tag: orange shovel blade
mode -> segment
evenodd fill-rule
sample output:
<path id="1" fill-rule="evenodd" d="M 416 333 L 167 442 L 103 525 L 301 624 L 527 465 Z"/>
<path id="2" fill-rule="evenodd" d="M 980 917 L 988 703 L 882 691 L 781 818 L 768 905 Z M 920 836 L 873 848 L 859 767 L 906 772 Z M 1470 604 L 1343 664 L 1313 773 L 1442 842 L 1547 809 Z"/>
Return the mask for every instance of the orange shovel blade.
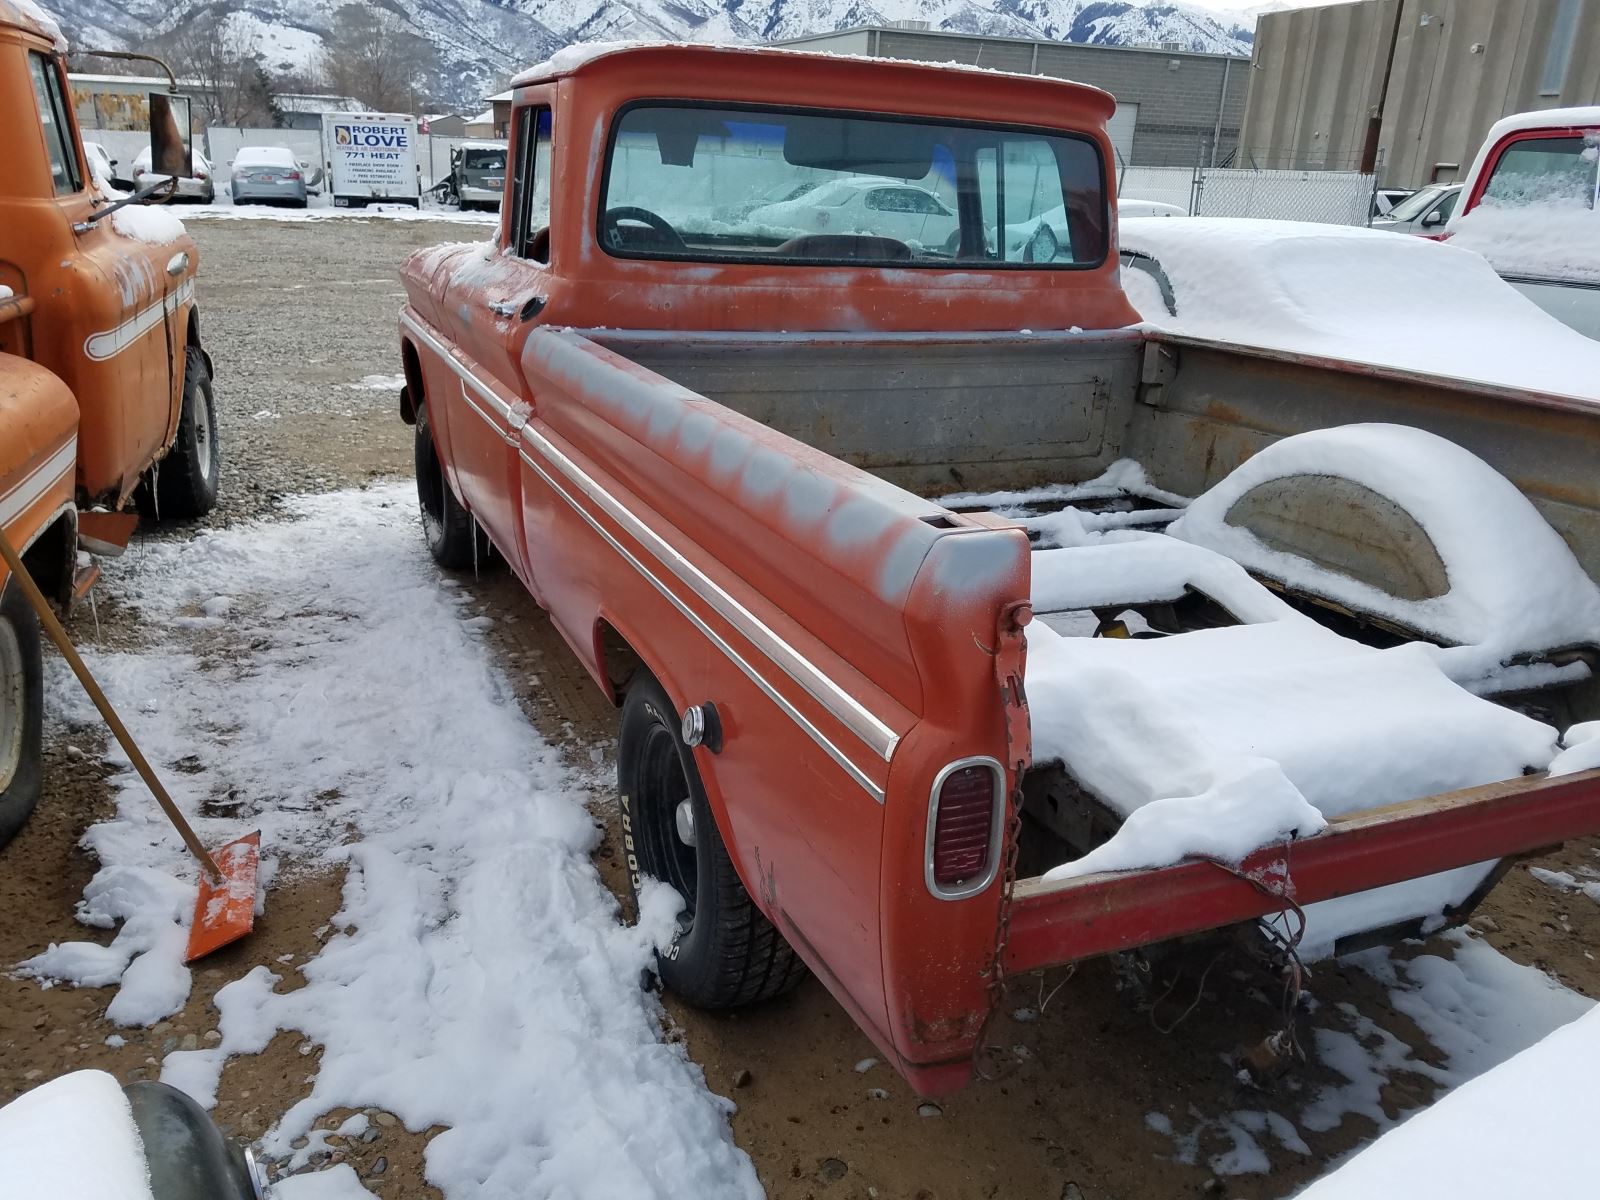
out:
<path id="1" fill-rule="evenodd" d="M 221 881 L 214 881 L 202 870 L 197 901 L 184 962 L 193 962 L 247 935 L 253 928 L 257 892 L 260 840 L 259 830 L 226 845 L 212 855 L 222 874 Z"/>

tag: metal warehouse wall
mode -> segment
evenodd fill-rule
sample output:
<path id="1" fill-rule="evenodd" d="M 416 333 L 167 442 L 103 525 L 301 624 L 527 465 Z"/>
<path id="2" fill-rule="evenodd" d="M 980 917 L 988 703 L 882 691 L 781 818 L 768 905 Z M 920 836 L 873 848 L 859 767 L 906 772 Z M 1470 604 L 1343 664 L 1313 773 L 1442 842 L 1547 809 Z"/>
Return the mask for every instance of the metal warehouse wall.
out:
<path id="1" fill-rule="evenodd" d="M 931 62 L 953 62 L 1073 80 L 1103 88 L 1126 106 L 1138 108 L 1130 160 L 1135 164 L 1194 166 L 1203 155 L 1205 162 L 1225 160 L 1237 144 L 1249 81 L 1248 60 L 1215 55 L 944 34 L 927 31 L 876 28 L 786 42 L 793 47 Z"/>
<path id="2" fill-rule="evenodd" d="M 1259 21 L 1242 141 L 1243 155 L 1268 165 L 1307 168 L 1343 166 L 1359 161 L 1369 142 L 1383 153 L 1383 183 L 1413 187 L 1435 179 L 1456 180 L 1465 171 L 1492 123 L 1510 113 L 1562 106 L 1600 103 L 1600 0 L 1362 0 L 1358 3 L 1264 15 Z"/>

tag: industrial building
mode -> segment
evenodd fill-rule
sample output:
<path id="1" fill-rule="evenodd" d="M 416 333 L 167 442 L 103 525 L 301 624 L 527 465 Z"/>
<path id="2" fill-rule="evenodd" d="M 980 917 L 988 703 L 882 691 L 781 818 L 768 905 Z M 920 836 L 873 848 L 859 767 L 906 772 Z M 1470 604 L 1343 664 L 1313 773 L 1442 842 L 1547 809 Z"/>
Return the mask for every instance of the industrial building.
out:
<path id="1" fill-rule="evenodd" d="M 1067 79 L 1096 86 L 1110 92 L 1119 103 L 1110 134 L 1123 164 L 1162 166 L 1214 165 L 1227 162 L 1237 144 L 1250 73 L 1246 58 L 1164 48 L 1093 45 L 947 33 L 923 28 L 892 26 L 866 26 L 779 42 L 794 49 L 930 62 L 950 62 Z"/>
<path id="2" fill-rule="evenodd" d="M 1408 187 L 1462 178 L 1491 125 L 1502 116 L 1523 111 L 1600 103 L 1600 0 L 1361 0 L 1352 3 L 1266 14 L 1259 18 L 1241 141 L 1240 164 L 1303 169 L 1378 168 L 1382 185 Z"/>

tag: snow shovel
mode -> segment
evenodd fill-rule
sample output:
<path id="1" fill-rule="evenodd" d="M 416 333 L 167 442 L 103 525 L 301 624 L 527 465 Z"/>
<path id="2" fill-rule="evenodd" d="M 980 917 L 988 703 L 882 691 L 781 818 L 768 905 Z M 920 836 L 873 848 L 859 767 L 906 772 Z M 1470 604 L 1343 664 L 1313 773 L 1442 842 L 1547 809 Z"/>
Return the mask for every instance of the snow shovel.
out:
<path id="1" fill-rule="evenodd" d="M 260 832 L 253 832 L 222 847 L 215 856 L 208 852 L 165 788 L 82 659 L 5 534 L 0 527 L 0 558 L 14 575 L 40 621 L 86 691 L 166 815 L 203 868 L 184 961 L 194 961 L 249 934 L 253 928 L 259 861 Z"/>

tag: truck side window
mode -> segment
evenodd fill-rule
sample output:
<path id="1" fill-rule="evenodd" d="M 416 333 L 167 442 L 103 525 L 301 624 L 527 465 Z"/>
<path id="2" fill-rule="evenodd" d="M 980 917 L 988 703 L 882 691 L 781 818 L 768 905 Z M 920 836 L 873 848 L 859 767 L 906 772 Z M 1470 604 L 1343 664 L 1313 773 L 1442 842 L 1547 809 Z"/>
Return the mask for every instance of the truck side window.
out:
<path id="1" fill-rule="evenodd" d="M 54 63 L 37 51 L 29 51 L 29 65 L 47 150 L 55 194 L 62 195 L 75 193 L 83 189 L 81 173 L 64 101 L 60 74 Z"/>
<path id="2" fill-rule="evenodd" d="M 549 260 L 552 116 L 549 108 L 529 107 L 518 111 L 515 123 L 516 162 L 512 182 L 512 209 L 511 244 L 515 255 L 543 263 Z"/>

